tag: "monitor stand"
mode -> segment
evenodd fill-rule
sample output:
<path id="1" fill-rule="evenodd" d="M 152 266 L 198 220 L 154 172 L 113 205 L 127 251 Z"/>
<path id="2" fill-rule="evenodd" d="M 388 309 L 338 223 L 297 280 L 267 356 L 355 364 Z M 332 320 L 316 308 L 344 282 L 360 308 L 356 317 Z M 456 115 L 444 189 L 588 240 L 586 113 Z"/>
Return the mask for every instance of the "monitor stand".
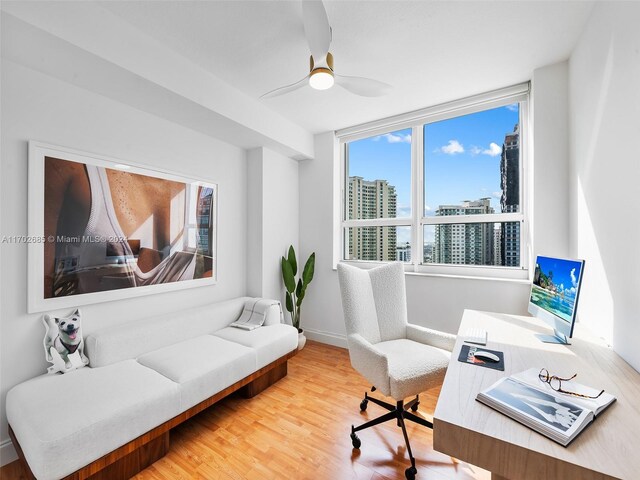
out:
<path id="1" fill-rule="evenodd" d="M 568 337 L 557 330 L 554 329 L 554 335 L 536 334 L 535 336 L 540 340 L 545 343 L 550 343 L 570 345 Z"/>

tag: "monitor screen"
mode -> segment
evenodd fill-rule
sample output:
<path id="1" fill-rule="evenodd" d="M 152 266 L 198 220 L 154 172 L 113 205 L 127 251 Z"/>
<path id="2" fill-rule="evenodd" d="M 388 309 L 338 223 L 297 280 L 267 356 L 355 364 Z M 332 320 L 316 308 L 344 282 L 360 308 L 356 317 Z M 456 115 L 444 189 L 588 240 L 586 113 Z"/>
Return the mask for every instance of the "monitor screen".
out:
<path id="1" fill-rule="evenodd" d="M 572 260 L 548 257 L 537 256 L 529 303 L 529 313 L 544 320 L 553 327 L 556 332 L 567 337 L 571 337 L 575 319 L 584 264 L 584 260 Z"/>

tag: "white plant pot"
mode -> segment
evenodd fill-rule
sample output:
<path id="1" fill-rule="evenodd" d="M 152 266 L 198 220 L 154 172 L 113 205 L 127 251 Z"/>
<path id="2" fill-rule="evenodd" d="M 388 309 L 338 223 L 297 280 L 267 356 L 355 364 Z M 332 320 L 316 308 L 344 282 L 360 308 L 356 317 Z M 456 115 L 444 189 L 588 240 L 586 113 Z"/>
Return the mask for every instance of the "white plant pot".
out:
<path id="1" fill-rule="evenodd" d="M 299 331 L 298 336 L 298 350 L 299 350 L 303 349 L 306 343 L 306 338 L 303 331 Z"/>

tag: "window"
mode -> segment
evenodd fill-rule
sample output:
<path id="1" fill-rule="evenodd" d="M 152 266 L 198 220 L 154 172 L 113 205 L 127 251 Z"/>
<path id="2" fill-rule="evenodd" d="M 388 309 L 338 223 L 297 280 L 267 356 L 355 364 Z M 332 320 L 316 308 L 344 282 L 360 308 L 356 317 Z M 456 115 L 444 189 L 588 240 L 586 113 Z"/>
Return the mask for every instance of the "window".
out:
<path id="1" fill-rule="evenodd" d="M 411 128 L 357 141 L 346 144 L 348 160 L 346 164 L 347 178 L 345 189 L 348 194 L 346 198 L 344 215 L 346 219 L 358 221 L 356 226 L 347 229 L 345 236 L 345 259 L 354 260 L 385 261 L 398 260 L 396 250 L 398 245 L 410 242 L 411 228 L 411 171 L 412 165 L 411 142 Z M 404 219 L 391 224 L 383 219 Z"/>
<path id="2" fill-rule="evenodd" d="M 377 262 L 400 261 L 407 265 L 406 269 L 421 272 L 526 278 L 526 224 L 525 167 L 528 101 L 528 83 L 499 91 L 338 132 L 342 149 L 342 184 L 343 212 L 341 230 L 344 260 Z"/>

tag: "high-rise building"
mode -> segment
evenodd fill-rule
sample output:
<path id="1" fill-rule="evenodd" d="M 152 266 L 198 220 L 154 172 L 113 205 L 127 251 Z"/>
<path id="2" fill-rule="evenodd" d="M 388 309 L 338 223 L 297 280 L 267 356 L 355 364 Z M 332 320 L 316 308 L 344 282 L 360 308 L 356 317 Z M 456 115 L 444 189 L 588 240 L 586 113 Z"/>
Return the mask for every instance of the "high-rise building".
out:
<path id="1" fill-rule="evenodd" d="M 498 266 L 502 266 L 502 252 L 501 254 L 502 246 L 502 224 L 496 223 L 494 226 L 494 235 L 493 246 L 494 250 L 493 255 L 493 264 Z"/>
<path id="2" fill-rule="evenodd" d="M 518 212 L 520 208 L 519 201 L 520 197 L 519 184 L 520 174 L 519 170 L 520 160 L 519 124 L 516 124 L 513 132 L 506 134 L 503 146 L 500 165 L 502 194 L 501 199 L 501 209 L 502 213 L 507 213 Z M 519 267 L 520 265 L 520 222 L 510 222 L 501 224 L 501 265 Z"/>
<path id="3" fill-rule="evenodd" d="M 433 259 L 434 263 L 475 265 L 492 265 L 494 250 L 494 231 L 492 223 L 463 223 L 459 224 L 443 224 L 435 225 L 435 240 L 433 250 Z M 483 198 L 476 201 L 465 201 L 460 205 L 440 205 L 436 212 L 436 216 L 487 214 L 494 213 L 494 209 L 490 205 L 490 198 Z"/>
<path id="4" fill-rule="evenodd" d="M 411 246 L 410 242 L 405 242 L 397 245 L 396 250 L 396 260 L 403 262 L 411 262 Z"/>
<path id="5" fill-rule="evenodd" d="M 348 196 L 348 219 L 365 219 L 396 218 L 397 194 L 394 186 L 388 184 L 387 180 L 377 180 L 369 181 L 357 176 L 349 177 Z M 378 261 L 396 261 L 396 229 L 392 227 L 362 227 L 362 228 L 349 228 L 349 250 L 348 254 L 350 259 L 354 259 Z"/>
<path id="6" fill-rule="evenodd" d="M 433 257 L 434 247 L 434 243 L 433 241 L 429 241 L 425 239 L 424 241 L 423 248 L 423 262 L 426 264 L 435 262 L 434 261 Z"/>

